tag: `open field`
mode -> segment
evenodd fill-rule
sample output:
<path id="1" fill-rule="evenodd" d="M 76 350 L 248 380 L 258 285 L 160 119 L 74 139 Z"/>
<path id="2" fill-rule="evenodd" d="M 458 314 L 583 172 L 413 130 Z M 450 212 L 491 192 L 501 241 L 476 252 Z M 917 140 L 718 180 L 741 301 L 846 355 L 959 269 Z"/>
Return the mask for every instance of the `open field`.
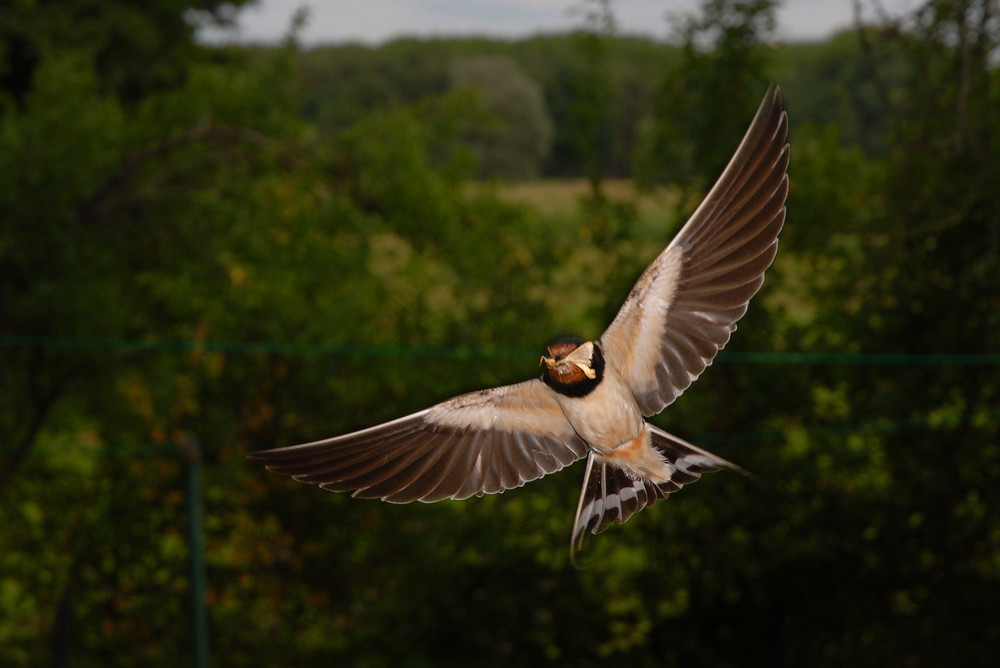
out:
<path id="1" fill-rule="evenodd" d="M 505 202 L 528 204 L 545 214 L 556 214 L 571 211 L 590 193 L 590 182 L 584 178 L 571 179 L 545 179 L 534 181 L 505 183 L 499 182 L 475 182 L 468 186 L 470 193 L 490 192 Z M 645 216 L 666 210 L 673 210 L 678 204 L 681 194 L 677 188 L 660 186 L 648 191 L 639 191 L 631 179 L 606 179 L 601 182 L 602 191 L 607 198 L 617 203 L 636 205 L 639 216 Z"/>

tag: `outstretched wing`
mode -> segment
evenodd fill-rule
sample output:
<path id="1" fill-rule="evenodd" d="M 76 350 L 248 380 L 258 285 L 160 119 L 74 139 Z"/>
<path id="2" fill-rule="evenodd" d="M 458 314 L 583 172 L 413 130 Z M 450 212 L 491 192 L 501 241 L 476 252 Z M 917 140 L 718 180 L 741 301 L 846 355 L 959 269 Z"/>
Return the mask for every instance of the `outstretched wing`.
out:
<path id="1" fill-rule="evenodd" d="M 672 242 L 643 273 L 600 342 L 608 363 L 614 365 L 628 383 L 644 415 L 655 415 L 684 391 L 698 377 L 728 341 L 738 319 L 744 315 L 750 298 L 757 292 L 777 250 L 777 236 L 784 222 L 788 164 L 787 121 L 778 89 L 773 87 L 767 94 L 736 153 L 712 189 Z"/>
<path id="2" fill-rule="evenodd" d="M 306 444 L 251 453 L 249 458 L 265 465 L 270 470 L 329 490 L 351 492 L 357 497 L 376 498 L 399 503 L 459 499 L 501 492 L 560 469 L 586 455 L 587 447 L 565 418 L 549 389 L 538 379 L 459 396 L 404 418 L 345 435 Z"/>
<path id="3" fill-rule="evenodd" d="M 728 468 L 742 470 L 737 466 L 654 426 L 649 424 L 652 445 L 670 465 L 672 473 L 668 481 L 657 483 L 630 476 L 621 469 L 598 459 L 592 452 L 589 456 L 571 538 L 571 550 L 580 548 L 586 531 L 595 534 L 602 532 L 613 523 L 623 524 L 636 513 L 699 478 L 702 473 Z"/>

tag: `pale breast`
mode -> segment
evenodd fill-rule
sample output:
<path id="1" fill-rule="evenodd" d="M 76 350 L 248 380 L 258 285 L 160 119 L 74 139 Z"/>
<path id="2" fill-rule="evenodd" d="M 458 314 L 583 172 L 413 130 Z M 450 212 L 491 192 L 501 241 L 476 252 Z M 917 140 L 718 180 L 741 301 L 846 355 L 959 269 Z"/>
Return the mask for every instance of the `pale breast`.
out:
<path id="1" fill-rule="evenodd" d="M 608 366 L 601 381 L 593 391 L 582 397 L 555 396 L 568 420 L 578 434 L 599 453 L 606 454 L 619 445 L 632 440 L 642 433 L 644 424 L 643 417 L 634 398 L 619 374 Z"/>

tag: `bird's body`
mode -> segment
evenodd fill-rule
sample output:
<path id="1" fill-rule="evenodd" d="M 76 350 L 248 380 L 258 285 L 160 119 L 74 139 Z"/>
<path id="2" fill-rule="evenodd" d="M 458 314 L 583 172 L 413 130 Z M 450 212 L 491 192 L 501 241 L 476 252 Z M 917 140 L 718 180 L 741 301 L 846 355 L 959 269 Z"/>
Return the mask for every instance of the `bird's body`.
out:
<path id="1" fill-rule="evenodd" d="M 616 447 L 633 439 L 642 433 L 644 422 L 642 415 L 624 380 L 613 366 L 605 364 L 597 365 L 600 370 L 595 370 L 595 378 L 583 380 L 592 386 L 584 393 L 574 391 L 575 380 L 567 383 L 568 391 L 564 391 L 558 380 L 548 384 L 555 390 L 555 399 L 567 420 L 574 430 L 598 454 L 609 454 Z M 593 342 L 585 342 L 577 350 L 592 351 L 587 353 L 588 362 L 599 350 Z M 545 372 L 550 378 L 558 374 L 550 367 Z"/>
<path id="2" fill-rule="evenodd" d="M 648 427 L 638 406 L 625 381 L 613 366 L 605 366 L 598 383 L 586 395 L 564 394 L 557 389 L 555 398 L 566 419 L 574 430 L 586 443 L 597 459 L 615 465 L 635 477 L 655 478 L 670 474 L 663 458 L 652 449 Z M 582 345 L 594 346 L 593 341 Z"/>
<path id="3" fill-rule="evenodd" d="M 640 277 L 608 329 L 597 340 L 561 339 L 548 346 L 541 378 L 463 395 L 394 421 L 331 439 L 250 454 L 270 469 L 328 489 L 392 502 L 435 501 L 501 492 L 560 469 L 585 456 L 587 464 L 571 542 L 578 547 L 586 532 L 597 533 L 616 521 L 620 523 L 708 471 L 737 467 L 645 421 L 668 405 L 695 380 L 727 342 L 776 254 L 777 236 L 784 222 L 788 164 L 787 121 L 777 89 L 770 90 L 730 164 L 685 226 Z"/>

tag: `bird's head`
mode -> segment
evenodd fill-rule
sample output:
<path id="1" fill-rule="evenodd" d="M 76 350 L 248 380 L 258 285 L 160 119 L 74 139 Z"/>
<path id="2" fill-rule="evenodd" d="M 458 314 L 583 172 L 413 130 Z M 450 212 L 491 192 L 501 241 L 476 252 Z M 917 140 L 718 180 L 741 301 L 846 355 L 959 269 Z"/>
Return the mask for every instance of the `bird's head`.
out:
<path id="1" fill-rule="evenodd" d="M 599 347 L 592 341 L 585 342 L 575 338 L 563 338 L 555 341 L 546 347 L 547 355 L 542 355 L 540 363 L 546 367 L 542 378 L 550 387 L 564 393 L 588 393 L 603 377 L 604 361 Z"/>

